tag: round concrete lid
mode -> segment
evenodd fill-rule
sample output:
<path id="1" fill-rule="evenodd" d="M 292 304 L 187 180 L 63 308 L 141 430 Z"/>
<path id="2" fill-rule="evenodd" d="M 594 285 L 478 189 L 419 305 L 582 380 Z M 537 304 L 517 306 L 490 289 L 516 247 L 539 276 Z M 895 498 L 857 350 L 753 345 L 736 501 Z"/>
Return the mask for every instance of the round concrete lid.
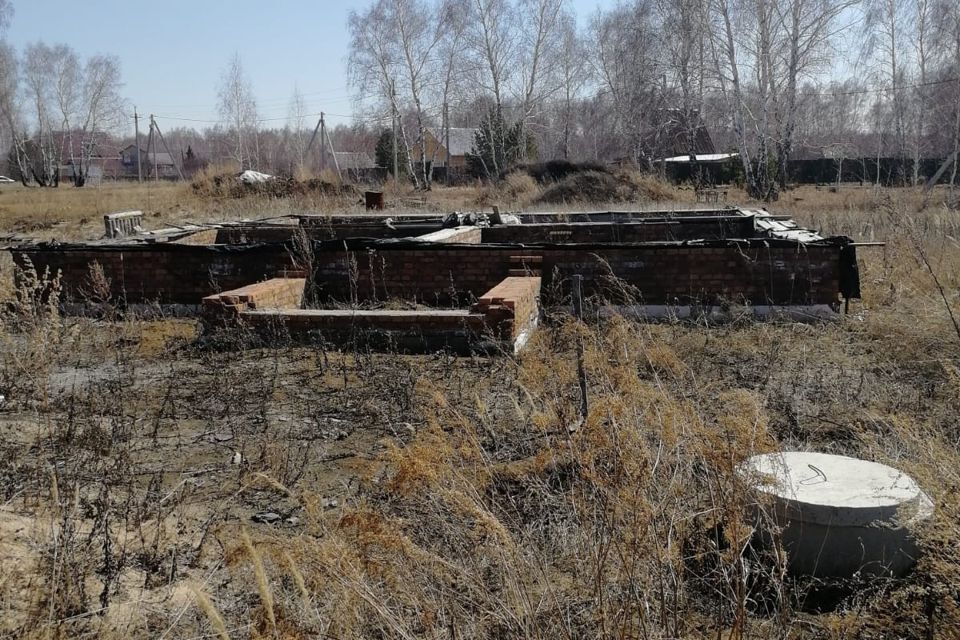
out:
<path id="1" fill-rule="evenodd" d="M 899 470 L 882 464 L 844 456 L 807 452 L 784 452 L 753 456 L 741 466 L 741 472 L 755 482 L 758 491 L 773 496 L 785 511 L 788 518 L 804 522 L 842 526 L 867 526 L 893 522 L 907 524 L 911 521 L 928 517 L 932 512 L 932 503 L 912 478 Z"/>

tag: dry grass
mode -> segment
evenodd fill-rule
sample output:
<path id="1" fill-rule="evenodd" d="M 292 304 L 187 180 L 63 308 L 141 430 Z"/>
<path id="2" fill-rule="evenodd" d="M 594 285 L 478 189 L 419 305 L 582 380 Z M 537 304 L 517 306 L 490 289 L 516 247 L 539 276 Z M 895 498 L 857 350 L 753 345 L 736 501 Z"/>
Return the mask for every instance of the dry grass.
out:
<path id="1" fill-rule="evenodd" d="M 860 249 L 863 301 L 837 323 L 639 324 L 620 318 L 585 326 L 563 319 L 540 330 L 520 360 L 398 356 L 308 348 L 213 352 L 194 349 L 188 322 L 127 319 L 115 323 L 59 317 L 44 305 L 20 307 L 0 324 L 0 465 L 4 486 L 0 514 L 0 557 L 13 571 L 0 585 L 0 634 L 11 637 L 498 638 L 770 638 L 954 637 L 960 625 L 960 448 L 960 339 L 949 320 L 960 291 L 959 213 L 909 191 L 794 190 L 772 208 L 833 232 L 888 242 L 885 248 Z M 891 463 L 915 476 L 936 502 L 937 518 L 919 532 L 923 558 L 907 580 L 862 582 L 833 613 L 808 612 L 809 585 L 784 576 L 776 558 L 749 550 L 744 490 L 733 470 L 746 456 L 780 448 L 810 448 Z M 580 428 L 575 352 L 583 343 L 591 408 Z M 436 190 L 430 206 L 476 196 L 475 190 Z M 272 525 L 254 514 L 276 513 Z"/>

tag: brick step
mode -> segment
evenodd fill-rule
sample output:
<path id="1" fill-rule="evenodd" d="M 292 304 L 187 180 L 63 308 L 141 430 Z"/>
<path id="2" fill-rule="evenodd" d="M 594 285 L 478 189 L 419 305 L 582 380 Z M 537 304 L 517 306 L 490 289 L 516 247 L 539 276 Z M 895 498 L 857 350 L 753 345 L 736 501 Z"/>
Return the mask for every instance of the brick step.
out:
<path id="1" fill-rule="evenodd" d="M 543 260 L 543 255 L 515 255 L 509 257 L 509 262 L 512 264 L 542 264 Z"/>

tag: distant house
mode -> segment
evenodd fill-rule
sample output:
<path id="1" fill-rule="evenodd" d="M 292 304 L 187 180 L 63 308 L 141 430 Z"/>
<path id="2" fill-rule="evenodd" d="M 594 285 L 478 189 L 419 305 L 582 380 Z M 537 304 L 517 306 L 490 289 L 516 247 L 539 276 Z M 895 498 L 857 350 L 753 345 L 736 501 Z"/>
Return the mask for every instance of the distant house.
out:
<path id="1" fill-rule="evenodd" d="M 384 179 L 385 170 L 378 168 L 374 159 L 368 152 L 337 151 L 332 154 L 336 161 L 336 167 L 340 169 L 340 174 L 352 181 L 358 182 Z M 327 168 L 334 168 L 333 159 L 327 153 Z"/>
<path id="2" fill-rule="evenodd" d="M 137 156 L 139 151 L 141 172 L 144 178 L 158 177 L 162 179 L 173 179 L 178 177 L 177 166 L 171 154 L 153 149 L 148 151 L 131 144 L 120 151 L 120 160 L 124 178 L 136 178 L 138 174 Z"/>
<path id="3" fill-rule="evenodd" d="M 106 134 L 101 132 L 90 134 L 80 131 L 61 131 L 53 134 L 60 153 L 59 166 L 59 182 L 72 182 L 81 171 L 85 173 L 87 182 L 97 184 L 104 180 L 115 180 L 120 172 L 119 156 L 103 153 L 114 148 L 114 141 Z"/>
<path id="4" fill-rule="evenodd" d="M 334 153 L 336 164 L 341 171 L 360 170 L 365 170 L 375 168 L 376 164 L 371 155 L 365 152 L 358 152 L 338 151 Z"/>
<path id="5" fill-rule="evenodd" d="M 444 130 L 427 129 L 425 133 L 425 154 L 428 160 L 432 158 L 434 167 L 447 167 L 448 150 L 449 152 L 449 169 L 456 171 L 464 171 L 467 167 L 467 157 L 472 155 L 477 129 L 473 128 L 449 128 L 449 150 L 446 145 L 446 138 Z M 419 158 L 419 150 L 416 146 L 412 149 L 414 158 Z"/>
<path id="6" fill-rule="evenodd" d="M 76 159 L 69 159 L 60 165 L 60 182 L 72 182 L 79 171 L 86 170 L 86 182 L 90 184 L 98 184 L 105 180 L 117 180 L 122 178 L 122 167 L 119 157 L 110 157 L 96 156 L 84 160 Z"/>

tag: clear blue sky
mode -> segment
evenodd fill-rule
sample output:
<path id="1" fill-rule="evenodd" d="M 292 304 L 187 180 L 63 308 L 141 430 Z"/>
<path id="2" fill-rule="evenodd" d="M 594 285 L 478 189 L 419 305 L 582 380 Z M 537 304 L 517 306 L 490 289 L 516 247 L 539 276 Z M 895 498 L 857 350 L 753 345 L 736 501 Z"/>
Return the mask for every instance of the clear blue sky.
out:
<path id="1" fill-rule="evenodd" d="M 223 69 L 235 51 L 239 52 L 257 97 L 261 118 L 285 118 L 295 83 L 305 95 L 308 113 L 320 112 L 350 115 L 352 103 L 345 70 L 349 40 L 346 27 L 348 12 L 369 5 L 369 0 L 167 0 L 158 3 L 126 0 L 13 0 L 15 14 L 6 39 L 20 50 L 28 42 L 67 43 L 83 56 L 104 53 L 120 56 L 125 87 L 122 94 L 142 113 L 216 121 L 217 88 Z M 582 24 L 597 8 L 614 5 L 616 0 L 574 0 L 570 1 Z M 208 125 L 186 121 L 159 120 L 164 129 L 182 125 L 200 128 Z M 330 116 L 331 124 L 350 121 L 348 117 Z"/>

